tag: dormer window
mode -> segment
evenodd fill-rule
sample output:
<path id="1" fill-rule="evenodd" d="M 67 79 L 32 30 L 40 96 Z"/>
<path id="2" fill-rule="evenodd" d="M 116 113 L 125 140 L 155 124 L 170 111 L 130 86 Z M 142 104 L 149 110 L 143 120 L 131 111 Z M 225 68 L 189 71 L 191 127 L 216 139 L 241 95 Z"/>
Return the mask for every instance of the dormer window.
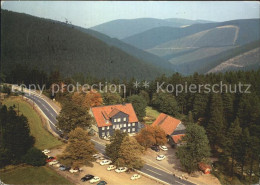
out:
<path id="1" fill-rule="evenodd" d="M 109 120 L 104 121 L 107 123 L 105 124 L 109 124 Z"/>

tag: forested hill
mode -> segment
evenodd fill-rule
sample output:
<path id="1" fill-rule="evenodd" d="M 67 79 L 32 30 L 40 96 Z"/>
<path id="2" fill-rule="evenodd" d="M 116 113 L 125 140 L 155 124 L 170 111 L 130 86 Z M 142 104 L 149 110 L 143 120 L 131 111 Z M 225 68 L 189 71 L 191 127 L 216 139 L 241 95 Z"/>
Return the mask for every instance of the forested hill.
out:
<path id="1" fill-rule="evenodd" d="M 76 73 L 81 73 L 99 78 L 121 78 L 121 79 L 134 77 L 138 79 L 150 79 L 160 74 L 160 70 L 152 65 L 148 65 L 144 62 L 126 53 L 115 47 L 109 46 L 100 40 L 78 30 L 53 21 L 35 17 L 29 15 L 2 10 L 1 13 L 1 52 L 2 72 L 7 73 L 12 69 L 15 64 L 22 64 L 48 72 L 58 70 L 67 77 Z"/>

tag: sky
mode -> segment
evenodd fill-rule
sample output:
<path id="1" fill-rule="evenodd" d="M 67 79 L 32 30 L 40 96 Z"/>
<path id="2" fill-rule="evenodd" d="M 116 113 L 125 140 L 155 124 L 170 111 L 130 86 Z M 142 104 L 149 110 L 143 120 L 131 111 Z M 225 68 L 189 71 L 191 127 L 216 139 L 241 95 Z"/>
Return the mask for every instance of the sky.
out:
<path id="1" fill-rule="evenodd" d="M 167 18 L 181 18 L 195 20 L 199 19 L 202 20 L 207 20 L 221 22 L 230 20 L 241 19 L 260 18 L 260 3 L 257 1 L 218 1 L 220 2 L 212 1 L 137 1 L 71 1 L 4 1 L 6 2 L 1 1 L 1 8 L 16 12 L 24 13 L 36 16 L 65 22 L 66 19 L 73 24 L 87 28 L 110 21 L 118 19 L 152 18 L 166 19 Z"/>

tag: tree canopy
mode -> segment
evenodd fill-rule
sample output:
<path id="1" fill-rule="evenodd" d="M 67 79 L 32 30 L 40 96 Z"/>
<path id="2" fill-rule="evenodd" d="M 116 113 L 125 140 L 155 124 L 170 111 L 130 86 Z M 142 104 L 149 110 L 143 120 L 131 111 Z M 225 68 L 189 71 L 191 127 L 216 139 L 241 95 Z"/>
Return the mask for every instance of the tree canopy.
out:
<path id="1" fill-rule="evenodd" d="M 59 157 L 58 155 L 58 159 L 62 164 L 73 167 L 80 167 L 84 165 L 87 165 L 92 166 L 92 161 L 93 163 L 94 159 L 92 155 L 96 153 L 97 152 L 94 147 L 94 145 L 91 141 L 89 135 L 88 137 L 88 132 L 79 127 L 76 128 L 69 133 L 69 137 L 68 144 L 63 152 Z"/>
<path id="2" fill-rule="evenodd" d="M 207 162 L 207 161 L 210 156 L 210 148 L 208 139 L 205 131 L 203 127 L 196 124 L 189 124 L 186 129 L 186 133 L 182 140 L 185 144 L 182 145 L 177 148 L 177 153 L 176 151 L 177 156 L 180 160 L 181 164 L 185 170 L 189 173 L 191 173 L 197 170 L 198 168 L 198 163 L 201 162 Z"/>

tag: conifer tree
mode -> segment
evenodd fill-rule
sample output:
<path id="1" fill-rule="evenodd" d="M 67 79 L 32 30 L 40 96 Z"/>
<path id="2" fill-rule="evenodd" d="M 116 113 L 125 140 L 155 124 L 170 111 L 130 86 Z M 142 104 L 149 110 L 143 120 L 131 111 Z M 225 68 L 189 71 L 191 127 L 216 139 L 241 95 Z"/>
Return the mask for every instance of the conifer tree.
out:
<path id="1" fill-rule="evenodd" d="M 210 108 L 209 118 L 208 123 L 206 129 L 209 140 L 212 147 L 217 146 L 221 146 L 222 144 L 225 132 L 224 122 L 223 109 L 222 100 L 220 95 L 218 94 L 212 94 Z"/>
<path id="2" fill-rule="evenodd" d="M 188 173 L 192 173 L 198 169 L 198 163 L 201 162 L 207 162 L 209 157 L 210 157 L 210 151 L 209 142 L 205 131 L 203 127 L 196 124 L 188 124 L 186 130 L 186 134 L 182 139 L 185 143 L 185 145 L 179 146 L 177 149 L 177 156 L 180 160 L 181 163 L 184 168 Z"/>

